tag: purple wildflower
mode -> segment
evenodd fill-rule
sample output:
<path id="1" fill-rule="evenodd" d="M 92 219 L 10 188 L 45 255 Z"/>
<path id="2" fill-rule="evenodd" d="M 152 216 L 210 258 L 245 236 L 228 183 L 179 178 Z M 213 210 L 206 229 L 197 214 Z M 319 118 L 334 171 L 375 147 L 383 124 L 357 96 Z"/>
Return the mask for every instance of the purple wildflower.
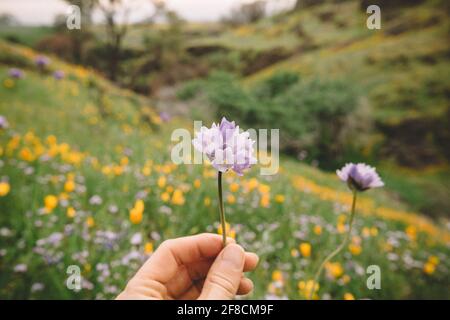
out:
<path id="1" fill-rule="evenodd" d="M 159 116 L 160 116 L 160 117 L 163 122 L 167 122 L 170 121 L 171 117 L 170 116 L 167 112 L 163 111 L 164 112 L 161 112 Z"/>
<path id="2" fill-rule="evenodd" d="M 94 195 L 89 199 L 89 203 L 92 205 L 101 205 L 103 201 L 101 197 L 98 195 Z"/>
<path id="3" fill-rule="evenodd" d="M 347 163 L 341 170 L 337 170 L 337 174 L 342 181 L 347 183 L 350 189 L 360 191 L 364 191 L 373 188 L 385 186 L 383 182 L 376 171 L 374 167 L 369 166 L 363 163 L 354 164 L 352 163 Z"/>
<path id="4" fill-rule="evenodd" d="M 11 78 L 18 79 L 19 79 L 23 78 L 24 74 L 22 70 L 17 68 L 11 68 L 10 70 L 9 68 L 8 74 Z"/>
<path id="5" fill-rule="evenodd" d="M 65 77 L 65 73 L 61 70 L 57 70 L 53 73 L 53 77 L 57 80 L 60 80 L 64 78 Z"/>
<path id="6" fill-rule="evenodd" d="M 40 55 L 35 58 L 35 63 L 38 67 L 42 68 L 47 66 L 50 62 L 50 59 L 48 57 L 41 55 Z"/>
<path id="7" fill-rule="evenodd" d="M 9 126 L 9 124 L 6 118 L 5 117 L 0 115 L 0 129 L 7 129 Z"/>
<path id="8" fill-rule="evenodd" d="M 250 134 L 247 132 L 240 133 L 239 128 L 235 123 L 223 118 L 220 125 L 213 123 L 211 128 L 202 127 L 200 131 L 196 132 L 196 136 L 192 143 L 197 150 L 205 154 L 212 163 L 213 167 L 221 172 L 225 172 L 232 168 L 238 175 L 243 175 L 243 171 L 249 168 L 257 162 L 254 156 L 254 150 L 253 145 L 255 142 L 250 138 Z"/>

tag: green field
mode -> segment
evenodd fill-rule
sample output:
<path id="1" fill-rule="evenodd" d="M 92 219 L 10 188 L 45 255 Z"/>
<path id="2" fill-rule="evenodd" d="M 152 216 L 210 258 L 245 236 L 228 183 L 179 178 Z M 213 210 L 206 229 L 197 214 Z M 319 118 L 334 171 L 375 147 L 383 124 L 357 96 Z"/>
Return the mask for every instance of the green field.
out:
<path id="1" fill-rule="evenodd" d="M 7 77 L 8 66 L 0 65 L 0 112 L 11 125 L 0 133 L 0 179 L 2 183 L 0 202 L 0 298 L 113 298 L 123 289 L 127 280 L 162 241 L 170 238 L 205 232 L 217 232 L 219 218 L 216 193 L 216 174 L 212 167 L 196 165 L 175 165 L 170 161 L 171 135 L 174 128 L 192 129 L 192 119 L 176 117 L 165 123 L 148 99 L 117 87 L 90 70 L 66 64 L 53 57 L 49 69 L 63 69 L 67 77 L 59 81 L 33 67 L 34 50 L 1 42 L 2 55 L 20 63 L 26 74 L 23 79 L 12 80 Z M 274 176 L 261 176 L 257 166 L 243 177 L 225 174 L 225 203 L 231 235 L 246 249 L 258 253 L 261 259 L 257 270 L 248 276 L 255 282 L 255 290 L 248 298 L 277 298 L 305 299 L 305 282 L 311 279 L 320 260 L 342 240 L 352 195 L 333 173 L 325 172 L 290 158 L 282 157 L 280 172 Z M 436 181 L 445 168 L 430 172 L 400 174 L 396 169 L 386 165 L 379 169 L 387 188 L 369 191 L 360 197 L 354 231 L 348 250 L 327 266 L 317 297 L 337 299 L 350 298 L 397 299 L 404 298 L 449 299 L 449 223 L 439 223 L 415 211 L 418 205 L 411 190 L 416 190 L 419 198 L 423 181 Z M 77 293 L 66 289 L 66 267 L 73 264 L 82 267 L 83 289 Z M 368 290 L 366 284 L 368 265 L 377 265 L 381 267 L 382 290 Z M 142 217 L 129 217 L 137 199 L 143 199 L 145 207 Z M 134 241 L 136 233 L 142 236 L 142 241 Z"/>

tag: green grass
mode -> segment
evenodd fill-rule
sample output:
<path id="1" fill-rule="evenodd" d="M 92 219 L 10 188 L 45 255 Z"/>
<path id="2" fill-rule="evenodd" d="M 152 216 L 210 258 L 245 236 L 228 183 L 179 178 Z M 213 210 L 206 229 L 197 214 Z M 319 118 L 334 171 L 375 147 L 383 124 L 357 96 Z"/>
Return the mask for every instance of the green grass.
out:
<path id="1" fill-rule="evenodd" d="M 32 47 L 38 43 L 42 38 L 51 34 L 54 33 L 54 29 L 52 27 L 44 26 L 38 26 L 40 27 L 32 26 L 2 26 L 0 29 L 0 39 L 8 40 L 12 40 L 21 44 L 26 45 Z"/>
<path id="2" fill-rule="evenodd" d="M 27 69 L 25 78 L 12 83 L 5 82 L 7 66 L 0 66 L 0 113 L 10 122 L 10 129 L 0 131 L 1 161 L 0 180 L 9 182 L 11 191 L 0 198 L 0 224 L 4 231 L 0 239 L 0 298 L 113 298 L 145 259 L 144 244 L 150 242 L 156 246 L 165 239 L 203 232 L 217 232 L 218 220 L 215 173 L 208 167 L 188 165 L 174 166 L 170 160 L 172 130 L 179 127 L 191 129 L 193 119 L 173 119 L 167 123 L 161 123 L 150 103 L 144 98 L 117 88 L 91 72 L 85 72 L 54 59 L 52 63 L 66 71 L 67 78 L 57 82 L 49 75 Z M 281 158 L 281 172 L 273 176 L 260 176 L 257 166 L 242 178 L 225 174 L 225 191 L 227 219 L 236 234 L 237 241 L 260 256 L 260 266 L 249 276 L 255 281 L 255 289 L 250 298 L 281 297 L 304 299 L 304 294 L 298 290 L 298 282 L 310 280 L 320 260 L 337 245 L 343 236 L 337 227 L 347 213 L 349 191 L 335 176 L 290 159 Z M 323 277 L 318 295 L 322 298 L 342 299 L 347 292 L 358 298 L 448 298 L 449 237 L 447 228 L 411 211 L 415 204 L 392 195 L 388 171 L 381 171 L 388 184 L 386 188 L 366 192 L 360 199 L 355 225 L 354 244 L 362 250 L 359 254 L 346 252 L 335 259 L 343 271 Z M 84 278 L 93 286 L 76 293 L 65 288 L 66 268 L 72 264 L 80 265 Z M 373 264 L 379 265 L 382 271 L 382 290 L 367 290 L 365 269 Z M 131 224 L 128 214 L 138 195 L 146 203 L 141 223 Z M 49 195 L 59 196 L 58 205 L 48 214 L 43 213 L 44 199 Z M 23 59 L 33 59 L 33 53 L 8 45 L 10 54 L 23 55 Z M 302 256 L 298 251 L 299 244 L 307 242 L 312 246 L 311 256 Z M 96 266 L 107 263 L 112 276 L 102 279 Z M 130 238 L 136 233 L 142 233 L 143 244 L 131 245 Z M 424 272 L 424 265 L 438 257 L 434 272 Z M 54 233 L 62 234 L 61 239 L 50 243 L 41 243 Z M 75 191 L 65 190 L 65 182 L 73 178 L 76 184 Z M 180 190 L 185 201 L 176 202 L 171 189 Z M 38 282 L 44 284 L 44 290 L 32 292 L 31 287 Z M 15 272 L 14 267 L 24 263 L 28 270 L 23 273 Z M 227 187 L 233 182 L 239 183 L 239 190 L 233 193 Z M 76 209 L 75 217 L 69 218 L 66 213 L 68 206 Z M 95 195 L 102 197 L 102 204 L 94 204 L 89 200 Z M 97 89 L 102 86 L 107 88 L 99 101 Z M 109 232 L 118 238 L 107 240 L 103 232 Z M 277 194 L 285 197 L 282 203 L 275 201 Z M 313 231 L 316 226 L 323 228 L 320 235 Z M 56 144 L 48 139 L 49 134 L 57 138 Z M 166 178 L 165 186 L 158 182 L 161 176 Z M 137 259 L 126 260 L 133 251 Z M 196 179 L 201 181 L 200 187 L 193 186 Z M 150 121 L 141 120 L 150 113 Z M 170 201 L 162 200 L 166 192 Z M 205 199 L 210 199 L 211 205 L 205 205 Z M 14 136 L 21 137 L 17 145 Z"/>

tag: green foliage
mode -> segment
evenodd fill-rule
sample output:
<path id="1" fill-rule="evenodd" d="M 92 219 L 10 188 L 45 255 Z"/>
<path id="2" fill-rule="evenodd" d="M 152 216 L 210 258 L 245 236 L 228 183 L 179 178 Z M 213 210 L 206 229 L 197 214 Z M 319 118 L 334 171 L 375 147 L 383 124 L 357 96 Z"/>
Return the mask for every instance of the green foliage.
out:
<path id="1" fill-rule="evenodd" d="M 351 84 L 343 81 L 314 79 L 310 80 L 299 80 L 299 74 L 284 72 L 277 73 L 249 89 L 243 89 L 236 77 L 226 73 L 218 72 L 212 74 L 205 83 L 204 87 L 211 103 L 217 108 L 218 118 L 224 115 L 255 128 L 280 128 L 281 146 L 285 151 L 296 154 L 303 150 L 308 152 L 310 159 L 315 159 L 320 161 L 324 167 L 334 165 L 342 159 L 346 153 L 354 150 L 359 140 L 354 136 L 362 136 L 370 130 L 366 114 L 360 120 L 367 123 L 366 127 L 360 125 L 354 126 L 354 119 L 360 115 L 359 110 L 358 95 Z M 192 93 L 192 83 L 185 87 L 185 91 Z"/>
<path id="2" fill-rule="evenodd" d="M 278 71 L 272 76 L 262 83 L 257 89 L 258 90 L 256 93 L 258 97 L 267 99 L 268 98 L 272 98 L 281 95 L 293 85 L 298 82 L 299 78 L 298 73 Z"/>
<path id="3" fill-rule="evenodd" d="M 170 159 L 171 135 L 174 129 L 191 127 L 191 119 L 170 119 L 156 131 L 147 124 L 148 119 L 157 119 L 155 112 L 142 97 L 114 86 L 95 74 L 53 61 L 70 76 L 57 82 L 49 75 L 27 69 L 25 77 L 14 82 L 14 87 L 3 85 L 8 67 L 0 67 L 0 114 L 8 120 L 10 127 L 0 131 L 1 182 L 9 182 L 10 190 L 0 196 L 1 255 L 0 272 L 0 298 L 11 299 L 94 299 L 114 298 L 147 257 L 147 243 L 157 248 L 163 240 L 203 232 L 217 232 L 217 213 L 216 176 L 208 174 L 211 168 L 202 166 L 174 165 Z M 228 221 L 236 234 L 236 241 L 248 250 L 258 252 L 261 264 L 248 276 L 256 283 L 250 298 L 285 297 L 295 299 L 306 298 L 298 289 L 300 282 L 310 280 L 319 262 L 344 236 L 336 230 L 348 205 L 344 200 L 350 194 L 345 186 L 333 175 L 282 157 L 280 164 L 283 169 L 275 176 L 259 176 L 257 166 L 243 177 L 227 175 L 225 192 Z M 342 299 L 349 292 L 356 298 L 433 298 L 448 299 L 448 246 L 442 236 L 446 231 L 418 214 L 403 212 L 409 208 L 391 197 L 391 192 L 379 189 L 362 194 L 355 225 L 357 253 L 348 251 L 335 259 L 343 271 L 339 275 L 323 277 L 318 294 L 322 298 Z M 263 117 L 286 104 L 288 109 L 317 107 L 322 115 L 345 113 L 344 103 L 353 101 L 347 85 L 333 81 L 270 81 L 260 86 L 276 85 L 284 93 L 271 98 L 260 98 L 257 87 L 244 89 L 233 75 L 215 72 L 207 81 L 199 82 L 198 86 L 213 100 L 225 108 L 233 107 L 246 116 L 262 103 L 264 112 L 254 114 L 260 122 L 271 120 Z M 69 291 L 65 285 L 67 278 L 66 267 L 74 264 L 80 266 L 87 287 L 78 292 Z M 382 290 L 368 290 L 365 285 L 366 278 L 358 271 L 377 263 L 382 269 Z M 135 205 L 136 197 L 142 197 L 145 205 L 141 223 L 133 224 L 130 220 L 130 210 Z M 44 214 L 45 198 L 50 195 L 58 196 L 57 206 L 50 213 Z M 323 102 L 315 92 L 310 100 L 300 96 L 306 91 L 326 91 Z M 311 254 L 307 256 L 299 252 L 299 245 L 305 242 L 311 244 Z M 169 187 L 183 194 L 183 203 L 175 203 Z M 130 241 L 137 234 L 142 235 L 142 243 L 133 245 Z M 69 192 L 65 184 L 72 178 L 76 188 Z M 101 277 L 101 270 L 106 265 L 112 276 Z M 99 205 L 90 201 L 95 194 L 103 200 Z M 382 216 L 375 214 L 382 207 L 391 210 Z M 229 187 L 233 183 L 239 184 L 239 191 L 233 192 Z M 430 261 L 434 262 L 426 273 L 422 267 Z M 75 217 L 68 216 L 69 206 L 75 210 Z M 158 182 L 162 176 L 168 182 L 163 186 Z M 36 290 L 36 283 L 43 284 L 42 290 Z M 420 229 L 424 224 L 432 229 L 427 231 Z M 27 266 L 22 274 L 17 266 Z M 389 171 L 380 171 L 384 179 Z M 103 107 L 108 116 L 101 116 Z M 272 122 L 279 121 L 272 113 Z M 170 193 L 168 201 L 162 196 Z M 244 120 L 250 123 L 255 117 Z"/>
<path id="4" fill-rule="evenodd" d="M 203 81 L 199 80 L 194 80 L 188 82 L 177 91 L 176 94 L 177 98 L 181 100 L 186 101 L 191 99 L 195 97 L 198 92 L 200 91 L 203 84 Z"/>

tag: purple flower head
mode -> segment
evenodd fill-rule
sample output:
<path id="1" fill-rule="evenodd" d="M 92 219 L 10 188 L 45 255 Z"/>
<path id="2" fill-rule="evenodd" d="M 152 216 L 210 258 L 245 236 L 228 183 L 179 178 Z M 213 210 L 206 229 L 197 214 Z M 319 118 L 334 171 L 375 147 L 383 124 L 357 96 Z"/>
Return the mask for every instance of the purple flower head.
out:
<path id="1" fill-rule="evenodd" d="M 57 70 L 53 73 L 53 77 L 57 80 L 60 80 L 64 78 L 65 77 L 65 73 L 61 70 Z"/>
<path id="2" fill-rule="evenodd" d="M 5 117 L 0 115 L 0 129 L 7 129 L 9 126 L 9 124 L 6 118 Z"/>
<path id="3" fill-rule="evenodd" d="M 163 112 L 160 113 L 160 117 L 163 122 L 167 122 L 170 121 L 171 118 L 169 114 L 168 113 L 163 111 Z"/>
<path id="4" fill-rule="evenodd" d="M 8 74 L 11 78 L 18 79 L 19 79 L 23 78 L 24 74 L 23 71 L 17 68 L 11 68 L 10 70 L 9 68 Z"/>
<path id="5" fill-rule="evenodd" d="M 226 119 L 227 118 L 223 117 L 219 126 L 219 129 L 221 133 L 224 140 L 224 143 L 226 143 L 226 140 L 233 135 L 234 129 L 235 131 L 236 126 L 234 121 L 231 122 Z"/>
<path id="6" fill-rule="evenodd" d="M 35 62 L 38 67 L 44 67 L 48 65 L 50 63 L 50 59 L 48 57 L 41 55 L 40 55 L 35 58 Z"/>
<path id="7" fill-rule="evenodd" d="M 360 191 L 364 191 L 370 189 L 384 186 L 383 182 L 376 171 L 375 168 L 370 166 L 363 163 L 354 164 L 352 163 L 348 163 L 340 170 L 335 171 L 339 177 L 342 181 L 347 183 L 350 189 Z"/>
<path id="8" fill-rule="evenodd" d="M 243 172 L 257 162 L 254 156 L 254 151 L 253 144 L 256 142 L 251 139 L 248 132 L 239 132 L 239 126 L 235 126 L 235 122 L 229 122 L 224 117 L 219 125 L 213 123 L 211 128 L 202 127 L 199 132 L 196 132 L 196 136 L 192 142 L 195 148 L 206 155 L 211 162 L 214 168 L 221 172 L 225 172 L 232 168 L 238 175 L 243 175 Z"/>

